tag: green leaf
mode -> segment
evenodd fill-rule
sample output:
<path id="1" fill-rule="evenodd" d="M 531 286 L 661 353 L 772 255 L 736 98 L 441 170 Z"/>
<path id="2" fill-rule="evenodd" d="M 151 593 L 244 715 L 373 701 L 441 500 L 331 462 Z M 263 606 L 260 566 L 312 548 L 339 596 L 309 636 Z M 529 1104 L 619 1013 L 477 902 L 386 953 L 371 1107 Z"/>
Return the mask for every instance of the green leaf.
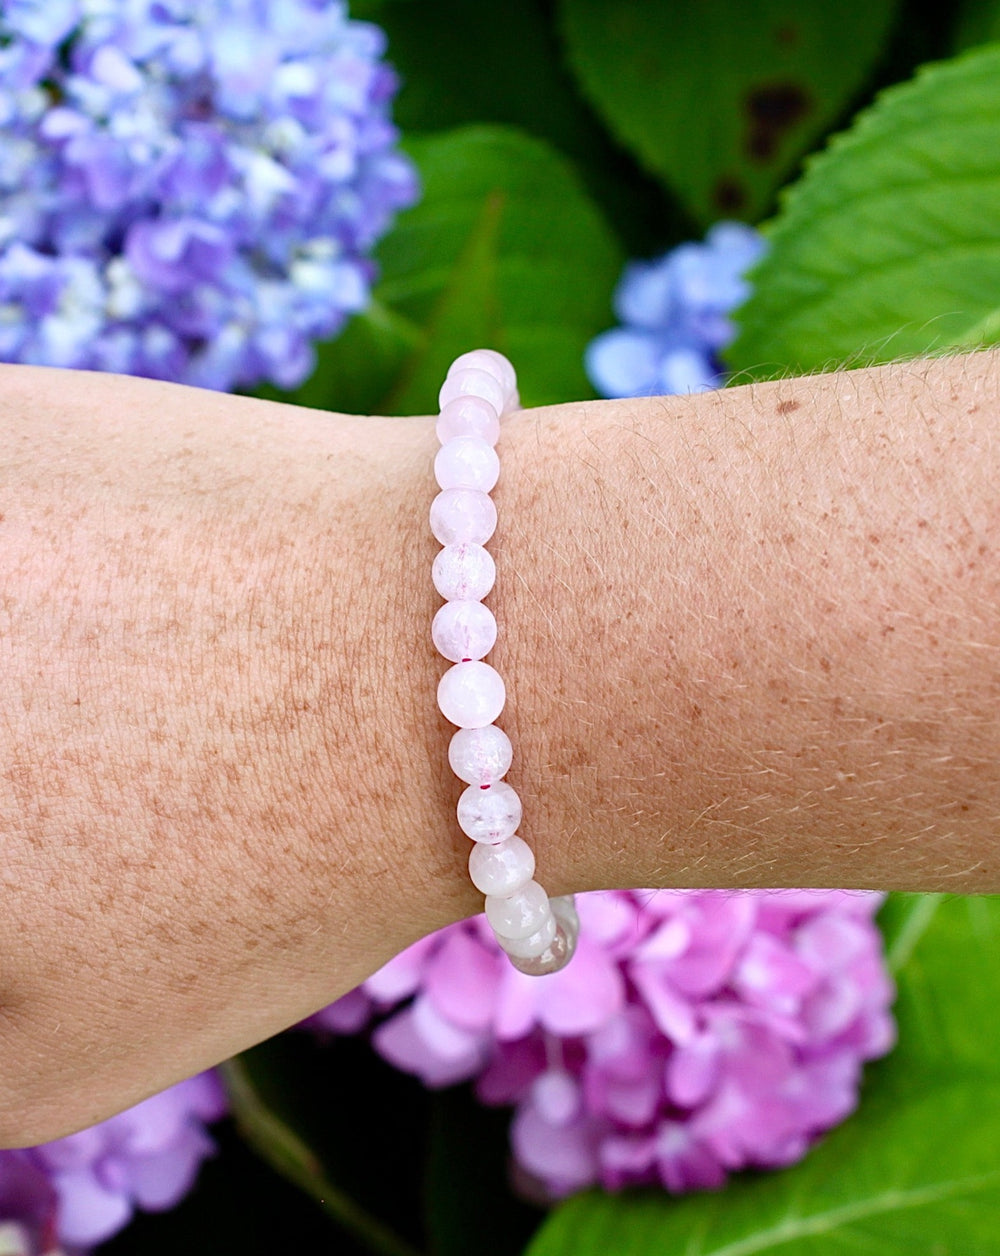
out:
<path id="1" fill-rule="evenodd" d="M 546 144 L 508 127 L 467 127 L 443 135 L 413 139 L 407 147 L 418 164 L 425 189 L 424 199 L 384 241 L 382 299 L 424 332 L 423 346 L 410 358 L 393 392 L 389 413 L 432 412 L 446 367 L 456 354 L 483 342 L 509 355 L 517 367 L 525 405 L 539 405 L 593 395 L 583 370 L 583 348 L 610 320 L 609 299 L 623 262 L 617 243 L 580 184 L 570 164 Z"/>
<path id="2" fill-rule="evenodd" d="M 889 1256 L 931 1253 L 991 1256 L 996 1252 L 996 1213 L 1000 1203 L 1000 1086 L 974 1088 L 954 1083 L 904 1103 L 870 1102 L 867 1120 L 842 1125 L 805 1163 L 767 1179 L 745 1177 L 718 1195 L 692 1195 L 673 1201 L 660 1193 L 636 1192 L 620 1198 L 592 1193 L 576 1197 L 556 1212 L 527 1249 L 527 1256 L 643 1256 L 754 1256 L 775 1252 L 785 1256 L 838 1256 L 851 1251 Z"/>
<path id="3" fill-rule="evenodd" d="M 421 331 L 421 342 L 394 383 L 384 413 L 431 413 L 448 363 L 459 353 L 483 342 L 501 350 L 516 364 L 525 405 L 539 405 L 593 395 L 583 370 L 583 350 L 590 339 L 610 321 L 609 298 L 623 262 L 616 241 L 582 189 L 570 165 L 546 144 L 508 128 L 469 126 L 443 135 L 412 140 L 408 147 L 417 162 L 425 188 L 424 198 L 383 242 L 381 300 Z"/>
<path id="4" fill-rule="evenodd" d="M 455 0 L 385 0 L 376 19 L 388 35 L 388 57 L 401 77 L 401 88 L 394 104 L 394 119 L 406 137 L 473 124 L 497 124 L 514 127 L 543 140 L 573 161 L 585 188 L 627 242 L 629 253 L 651 252 L 667 238 L 689 238 L 693 224 L 683 220 L 678 205 L 625 154 L 581 96 L 563 55 L 551 5 L 533 0 L 504 0 L 501 21 L 496 6 Z"/>
<path id="5" fill-rule="evenodd" d="M 562 23 L 571 62 L 586 93 L 610 126 L 650 172 L 669 184 L 704 226 L 723 215 L 755 220 L 769 208 L 775 193 L 805 152 L 836 122 L 869 76 L 897 10 L 896 0 L 845 0 L 836 4 L 801 4 L 799 0 L 697 0 L 561 0 Z"/>
<path id="6" fill-rule="evenodd" d="M 954 49 L 959 51 L 989 42 L 1000 40 L 1000 3 L 996 0 L 965 0 L 961 7 L 960 14 L 954 37 Z"/>
<path id="7" fill-rule="evenodd" d="M 1000 930 L 1000 898 L 893 895 L 879 920 L 886 930 L 888 959 L 897 966 L 899 1045 L 893 1055 L 871 1067 L 860 1112 L 829 1134 L 798 1166 L 772 1174 L 741 1174 L 720 1194 L 696 1194 L 673 1200 L 661 1192 L 630 1192 L 618 1197 L 591 1192 L 573 1198 L 553 1214 L 527 1250 L 530 1256 L 656 1256 L 671 1251 L 689 1256 L 743 1256 L 780 1251 L 781 1256 L 832 1256 L 853 1249 L 888 1256 L 921 1251 L 986 1256 L 996 1251 L 996 1211 L 1000 1204 L 1000 1067 L 995 1016 L 1000 997 L 1000 967 L 994 962 Z"/>
<path id="8" fill-rule="evenodd" d="M 912 81 L 890 89 L 822 154 L 812 160 L 803 179 L 789 190 L 780 213 L 769 229 L 770 251 L 751 275 L 755 292 L 736 317 L 743 330 L 726 355 L 739 381 L 980 347 L 1000 340 L 1000 50 L 995 45 L 922 69 Z"/>
<path id="9" fill-rule="evenodd" d="M 441 286 L 434 303 L 423 311 L 420 294 L 407 293 L 405 284 L 400 301 L 401 306 L 416 305 L 415 315 L 422 318 L 424 331 L 416 350 L 402 367 L 393 390 L 385 402 L 385 412 L 400 414 L 423 412 L 433 408 L 433 402 L 450 361 L 465 348 L 481 345 L 496 347 L 500 330 L 500 311 L 496 291 L 500 224 L 504 213 L 506 196 L 500 186 L 489 191 L 477 205 L 475 215 L 461 249 L 448 267 L 443 268 L 435 283 Z"/>
<path id="10" fill-rule="evenodd" d="M 879 1069 L 899 1084 L 925 1085 L 930 1075 L 953 1078 L 959 1069 L 1000 1083 L 1000 1036 L 997 1031 L 996 1011 L 1000 1004 L 1000 967 L 993 960 L 1000 951 L 1000 896 L 893 895 L 880 920 L 887 933 L 887 955 L 900 976 L 895 1012 L 900 1040 L 896 1051 Z"/>

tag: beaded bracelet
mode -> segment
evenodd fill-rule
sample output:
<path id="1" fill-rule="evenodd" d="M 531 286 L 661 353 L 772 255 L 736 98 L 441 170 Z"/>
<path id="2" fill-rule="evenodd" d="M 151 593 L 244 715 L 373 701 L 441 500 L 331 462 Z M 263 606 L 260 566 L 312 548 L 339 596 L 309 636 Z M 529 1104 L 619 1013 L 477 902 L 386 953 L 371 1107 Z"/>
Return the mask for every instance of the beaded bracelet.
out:
<path id="1" fill-rule="evenodd" d="M 433 465 L 440 491 L 430 507 L 430 529 L 443 546 L 433 563 L 432 579 L 444 602 L 432 620 L 432 639 L 439 652 L 453 664 L 441 678 L 436 695 L 440 711 L 457 728 L 448 747 L 452 770 L 467 785 L 456 806 L 459 825 L 474 843 L 469 860 L 470 879 L 485 896 L 485 912 L 499 945 L 520 972 L 535 976 L 556 972 L 569 962 L 575 949 L 579 925 L 572 896 L 550 898 L 534 878 L 534 853 L 516 831 L 522 817 L 522 804 L 515 790 L 503 780 L 512 762 L 512 743 L 495 722 L 505 704 L 505 683 L 493 667 L 482 661 L 497 639 L 497 623 L 492 613 L 481 601 L 495 585 L 495 562 L 484 546 L 496 530 L 497 510 L 489 495 L 500 477 L 497 450 L 501 418 L 520 407 L 514 370 L 507 359 L 493 350 L 481 349 L 459 356 L 452 365 L 439 394 L 440 413 L 436 431 L 441 444 Z"/>

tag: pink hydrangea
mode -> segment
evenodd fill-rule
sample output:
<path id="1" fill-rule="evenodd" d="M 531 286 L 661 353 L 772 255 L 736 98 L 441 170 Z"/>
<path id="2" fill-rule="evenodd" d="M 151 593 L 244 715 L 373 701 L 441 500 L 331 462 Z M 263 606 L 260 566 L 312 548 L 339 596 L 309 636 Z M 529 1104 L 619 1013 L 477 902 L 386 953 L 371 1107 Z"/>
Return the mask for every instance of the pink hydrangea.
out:
<path id="1" fill-rule="evenodd" d="M 387 1060 L 435 1088 L 474 1078 L 477 1095 L 486 1103 L 515 1105 L 511 1139 L 518 1184 L 528 1193 L 548 1201 L 597 1183 L 610 1190 L 656 1182 L 673 1192 L 719 1188 L 734 1169 L 788 1165 L 856 1106 L 862 1063 L 891 1049 L 895 1030 L 889 1010 L 894 994 L 873 917 L 883 898 L 877 894 L 840 891 L 638 891 L 578 894 L 581 934 L 577 954 L 564 971 L 541 978 L 523 977 L 500 954 L 484 916 L 457 923 L 407 948 L 360 987 L 307 1022 L 314 1027 L 352 1033 L 378 1013 L 388 1013 L 373 1030 L 374 1046 Z"/>

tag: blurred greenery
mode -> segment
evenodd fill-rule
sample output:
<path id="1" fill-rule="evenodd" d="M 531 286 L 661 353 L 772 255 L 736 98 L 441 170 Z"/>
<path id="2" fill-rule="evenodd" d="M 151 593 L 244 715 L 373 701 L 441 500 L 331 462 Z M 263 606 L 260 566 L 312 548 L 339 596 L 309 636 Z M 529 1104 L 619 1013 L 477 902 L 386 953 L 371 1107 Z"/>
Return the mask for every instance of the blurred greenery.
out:
<path id="1" fill-rule="evenodd" d="M 382 24 L 403 83 L 394 114 L 424 179 L 424 198 L 378 246 L 380 277 L 372 307 L 320 350 L 315 376 L 292 395 L 262 388 L 258 394 L 356 414 L 431 412 L 437 383 L 453 354 L 486 340 L 513 355 L 529 405 L 590 395 L 581 357 L 592 335 L 615 322 L 610 302 L 623 258 L 658 255 L 724 214 L 763 224 L 772 242 L 730 356 L 742 379 L 997 339 L 1000 46 L 988 47 L 913 78 L 918 66 L 1000 38 L 1000 0 L 944 5 L 927 0 L 761 0 L 510 0 L 499 8 L 458 0 L 355 0 L 352 13 Z M 900 1046 L 868 1071 L 861 1110 L 793 1170 L 742 1176 L 723 1193 L 674 1199 L 662 1192 L 586 1193 L 546 1215 L 517 1199 L 507 1184 L 507 1113 L 480 1108 L 467 1086 L 436 1094 L 381 1062 L 362 1037 L 319 1042 L 301 1031 L 284 1034 L 240 1057 L 255 1099 L 299 1141 L 315 1173 L 408 1246 L 429 1256 L 537 1256 L 683 1252 L 691 1256 L 747 1256 L 755 1252 L 907 1251 L 975 1256 L 993 1251 L 1000 1174 L 1000 1078 L 996 1038 L 998 901 L 894 895 L 881 917 L 899 978 Z M 372 1251 L 253 1152 L 228 1120 L 215 1129 L 220 1149 L 185 1202 L 168 1214 L 141 1216 L 102 1251 L 129 1256 Z"/>

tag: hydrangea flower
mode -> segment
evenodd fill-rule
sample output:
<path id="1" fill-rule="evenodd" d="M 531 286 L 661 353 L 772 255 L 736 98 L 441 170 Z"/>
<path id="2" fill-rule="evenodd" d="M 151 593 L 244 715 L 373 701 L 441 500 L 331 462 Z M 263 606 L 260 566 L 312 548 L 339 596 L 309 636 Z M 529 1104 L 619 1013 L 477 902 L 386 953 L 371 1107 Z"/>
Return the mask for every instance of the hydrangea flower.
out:
<path id="1" fill-rule="evenodd" d="M 418 193 L 415 169 L 398 151 L 388 111 L 398 82 L 382 58 L 386 40 L 379 27 L 349 19 L 340 0 L 5 0 L 0 15 L 0 360 L 128 373 L 224 390 L 268 380 L 285 389 L 301 384 L 315 366 L 312 342 L 334 336 L 349 315 L 367 305 L 374 269 L 367 253 L 400 208 L 413 204 Z"/>
<path id="2" fill-rule="evenodd" d="M 51 1245 L 44 1248 L 39 1246 L 28 1227 L 16 1222 L 0 1222 L 0 1256 L 66 1256 L 62 1249 Z"/>
<path id="3" fill-rule="evenodd" d="M 225 1115 L 226 1101 L 222 1085 L 216 1073 L 209 1071 L 190 1078 L 95 1126 L 51 1142 L 22 1150 L 0 1151 L 0 1256 L 9 1256 L 4 1241 L 16 1256 L 57 1256 L 60 1244 L 73 1253 L 85 1251 L 115 1234 L 129 1221 L 135 1209 L 160 1210 L 174 1206 L 192 1185 L 201 1161 L 214 1150 L 204 1124 Z"/>
<path id="4" fill-rule="evenodd" d="M 784 1166 L 800 1158 L 819 1135 L 849 1114 L 856 1105 L 863 1062 L 886 1052 L 895 1040 L 890 1006 L 894 993 L 873 919 L 882 895 L 841 891 L 656 891 L 588 892 L 577 896 L 582 931 L 575 958 L 564 971 L 541 978 L 525 977 L 506 962 L 483 916 L 454 924 L 412 945 L 342 1000 L 305 1022 L 313 1028 L 347 1032 L 359 1029 L 373 1014 L 390 1012 L 373 1030 L 374 1047 L 389 1061 L 435 1088 L 471 1078 L 483 1102 L 516 1106 L 510 1137 L 521 1189 L 548 1201 L 597 1183 L 610 1190 L 656 1183 L 673 1192 L 720 1187 L 734 1169 Z"/>
<path id="5" fill-rule="evenodd" d="M 717 354 L 732 340 L 735 329 L 728 315 L 748 297 L 751 289 L 743 275 L 765 251 L 762 238 L 752 227 L 736 222 L 720 222 L 710 229 L 703 244 L 684 243 L 651 262 L 632 262 L 625 269 L 613 298 L 614 311 L 624 325 L 597 336 L 586 349 L 585 365 L 593 386 L 606 398 L 699 392 L 722 385 L 723 371 Z"/>
<path id="6" fill-rule="evenodd" d="M 57 1256 L 56 1214 L 57 1198 L 55 1190 L 47 1175 L 32 1163 L 26 1151 L 0 1151 L 0 1256 Z"/>

